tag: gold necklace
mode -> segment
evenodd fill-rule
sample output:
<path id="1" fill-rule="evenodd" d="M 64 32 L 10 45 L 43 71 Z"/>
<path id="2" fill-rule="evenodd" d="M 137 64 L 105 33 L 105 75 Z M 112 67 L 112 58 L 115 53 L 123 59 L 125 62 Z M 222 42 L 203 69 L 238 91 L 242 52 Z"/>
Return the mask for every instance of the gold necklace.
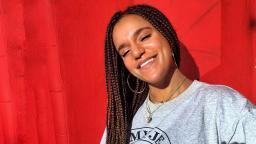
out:
<path id="1" fill-rule="evenodd" d="M 158 110 L 158 109 L 172 98 L 174 94 L 178 91 L 185 81 L 186 79 L 186 77 L 184 77 L 184 78 L 177 88 L 175 90 L 167 100 L 161 102 L 161 103 L 155 110 L 151 111 L 148 102 L 149 104 L 149 95 L 147 101 L 146 102 L 146 106 L 148 114 L 147 119 L 147 123 L 150 123 L 152 120 L 152 116 L 154 112 Z"/>

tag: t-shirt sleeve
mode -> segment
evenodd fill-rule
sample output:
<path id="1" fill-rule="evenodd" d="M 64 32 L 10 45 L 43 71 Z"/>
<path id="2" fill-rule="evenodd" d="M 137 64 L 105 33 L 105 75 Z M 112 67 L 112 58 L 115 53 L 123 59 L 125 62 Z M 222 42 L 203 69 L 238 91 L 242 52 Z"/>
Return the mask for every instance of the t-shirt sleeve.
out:
<path id="1" fill-rule="evenodd" d="M 107 131 L 106 127 L 105 129 L 102 137 L 100 144 L 106 144 Z"/>
<path id="2" fill-rule="evenodd" d="M 256 120 L 255 107 L 254 109 L 254 113 L 253 113 L 249 111 L 239 120 L 236 126 L 235 128 L 234 126 L 234 134 L 231 140 L 234 141 L 242 141 L 246 144 L 255 144 L 256 142 Z"/>
<path id="3" fill-rule="evenodd" d="M 230 89 L 231 90 L 227 90 L 221 91 L 221 97 L 219 97 L 218 118 L 220 137 L 221 144 L 256 144 L 256 107 L 242 95 L 234 90 Z"/>

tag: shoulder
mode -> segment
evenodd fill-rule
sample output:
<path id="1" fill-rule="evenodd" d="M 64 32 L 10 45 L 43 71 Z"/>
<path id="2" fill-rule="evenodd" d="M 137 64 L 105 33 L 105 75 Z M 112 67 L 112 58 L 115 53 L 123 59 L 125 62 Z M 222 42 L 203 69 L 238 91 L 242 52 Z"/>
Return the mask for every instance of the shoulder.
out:
<path id="1" fill-rule="evenodd" d="M 223 85 L 218 85 L 210 84 L 203 82 L 198 82 L 202 85 L 201 86 L 199 90 L 199 93 L 204 94 L 206 97 L 207 95 L 209 99 L 217 101 L 225 104 L 227 103 L 238 104 L 238 106 L 240 102 L 247 101 L 247 100 L 242 94 L 235 90 L 230 87 Z"/>
<path id="2" fill-rule="evenodd" d="M 227 96 L 228 98 L 232 98 L 239 96 L 237 97 L 241 97 L 241 94 L 237 91 L 233 89 L 230 87 L 223 85 L 209 84 L 204 82 L 198 81 L 197 81 L 201 86 L 199 90 L 201 91 L 199 92 L 211 94 L 216 94 L 218 96 Z"/>
<path id="3" fill-rule="evenodd" d="M 244 96 L 242 94 L 235 90 L 230 87 L 223 85 L 216 85 L 210 84 L 203 82 L 198 82 L 201 83 L 201 86 L 199 90 L 199 93 L 203 94 L 205 98 L 206 104 L 214 104 L 216 107 L 216 111 L 221 115 L 231 114 L 232 115 L 236 117 L 245 115 L 248 111 L 253 110 L 255 110 L 255 106 Z"/>
<path id="4" fill-rule="evenodd" d="M 213 113 L 214 116 L 211 118 L 216 122 L 216 127 L 221 138 L 221 141 L 225 141 L 234 142 L 234 143 L 239 142 L 251 144 L 255 143 L 256 129 L 256 107 L 245 97 L 237 91 L 227 86 L 221 85 L 213 85 L 201 82 L 200 82 L 202 86 L 199 91 L 205 95 L 204 98 L 206 102 L 205 105 L 205 113 Z"/>

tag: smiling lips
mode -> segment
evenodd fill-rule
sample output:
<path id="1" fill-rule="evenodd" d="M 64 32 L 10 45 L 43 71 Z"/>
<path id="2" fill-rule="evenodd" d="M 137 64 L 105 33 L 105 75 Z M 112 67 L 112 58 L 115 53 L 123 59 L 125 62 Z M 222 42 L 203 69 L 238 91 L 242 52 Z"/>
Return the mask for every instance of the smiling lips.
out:
<path id="1" fill-rule="evenodd" d="M 141 64 L 140 64 L 138 68 L 145 68 L 151 64 L 154 60 L 154 57 L 151 58 L 147 60 Z"/>

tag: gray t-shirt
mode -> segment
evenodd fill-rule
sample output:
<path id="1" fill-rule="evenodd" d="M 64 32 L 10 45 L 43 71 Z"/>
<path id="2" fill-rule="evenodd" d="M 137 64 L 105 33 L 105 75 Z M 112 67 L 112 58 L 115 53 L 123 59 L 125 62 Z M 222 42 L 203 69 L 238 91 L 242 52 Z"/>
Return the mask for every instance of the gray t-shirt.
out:
<path id="1" fill-rule="evenodd" d="M 181 95 L 159 107 L 152 115 L 152 120 L 149 124 L 147 121 L 148 112 L 147 111 L 145 102 L 139 109 L 133 119 L 130 141 L 131 144 L 256 144 L 256 107 L 252 105 L 249 101 L 236 91 L 228 87 L 221 85 L 212 85 L 201 82 L 195 80 Z M 100 143 L 105 144 L 106 138 L 106 130 Z"/>

